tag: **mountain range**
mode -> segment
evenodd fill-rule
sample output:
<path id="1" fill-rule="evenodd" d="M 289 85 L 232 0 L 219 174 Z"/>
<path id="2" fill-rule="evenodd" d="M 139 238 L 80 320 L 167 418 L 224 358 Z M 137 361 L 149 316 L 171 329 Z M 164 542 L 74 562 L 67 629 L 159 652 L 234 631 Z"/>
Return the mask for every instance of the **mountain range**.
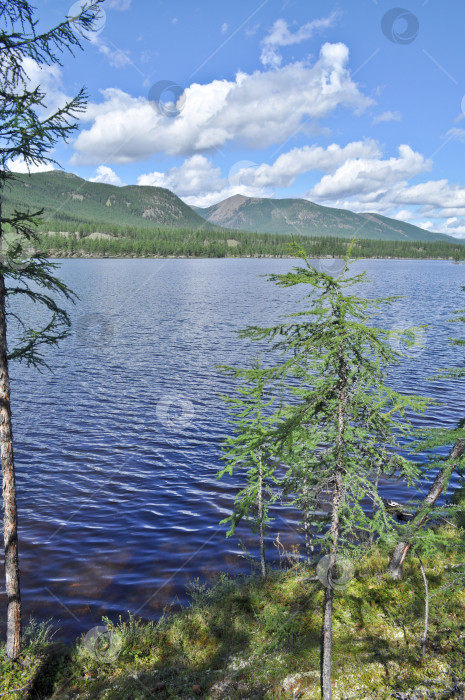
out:
<path id="1" fill-rule="evenodd" d="M 241 230 L 251 232 L 330 237 L 401 241 L 442 241 L 457 244 L 458 239 L 439 233 L 430 232 L 413 225 L 374 213 L 356 213 L 343 209 L 325 207 L 303 199 L 250 198 L 238 194 L 207 208 L 190 207 L 171 191 L 163 188 L 147 186 L 118 186 L 88 181 L 69 173 L 56 170 L 32 175 L 17 174 L 14 180 L 8 181 L 2 194 L 2 205 L 6 216 L 15 209 L 43 210 L 43 221 L 59 223 L 63 230 L 73 231 L 78 224 L 94 225 L 96 230 L 105 231 L 105 227 L 170 228 L 184 228 L 192 230 Z"/>
<path id="2" fill-rule="evenodd" d="M 444 234 L 430 232 L 410 224 L 373 213 L 354 213 L 349 210 L 325 207 L 303 199 L 285 199 L 251 198 L 240 195 L 235 195 L 208 208 L 194 208 L 194 210 L 209 222 L 219 226 L 262 233 L 295 234 L 313 236 L 328 236 L 346 238 L 353 237 L 378 240 L 421 241 L 458 241 Z"/>

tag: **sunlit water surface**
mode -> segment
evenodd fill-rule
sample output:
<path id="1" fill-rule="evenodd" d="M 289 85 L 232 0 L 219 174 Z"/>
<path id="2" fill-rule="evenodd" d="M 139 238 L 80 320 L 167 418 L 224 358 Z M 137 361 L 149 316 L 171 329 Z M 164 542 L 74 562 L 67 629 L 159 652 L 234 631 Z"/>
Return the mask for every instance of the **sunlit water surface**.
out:
<path id="1" fill-rule="evenodd" d="M 59 274 L 81 299 L 70 311 L 74 333 L 46 356 L 54 371 L 40 373 L 16 363 L 11 365 L 20 537 L 21 579 L 25 616 L 55 620 L 61 638 L 72 639 L 108 615 L 114 620 L 129 610 L 147 618 L 158 617 L 168 602 L 187 602 L 186 583 L 197 577 L 209 581 L 218 571 L 245 572 L 251 570 L 236 537 L 225 539 L 226 527 L 218 524 L 229 512 L 241 478 L 215 479 L 221 464 L 220 444 L 230 428 L 219 393 L 232 391 L 231 380 L 217 372 L 215 364 L 244 365 L 257 353 L 257 344 L 238 339 L 235 332 L 249 325 L 272 325 L 294 309 L 303 289 L 280 290 L 262 275 L 290 270 L 295 261 L 266 259 L 171 260 L 63 260 Z M 448 337 L 462 330 L 448 323 L 452 310 L 464 307 L 464 267 L 444 261 L 360 261 L 352 269 L 367 270 L 371 283 L 358 290 L 369 296 L 404 295 L 379 321 L 385 328 L 430 324 L 423 336 L 425 346 L 413 350 L 409 359 L 389 372 L 390 384 L 403 392 L 429 395 L 444 403 L 416 420 L 417 425 L 452 426 L 465 413 L 465 394 L 459 382 L 425 381 L 439 367 L 460 366 L 464 350 L 448 345 Z M 278 552 L 271 543 L 278 533 L 287 546 L 300 541 L 297 513 L 277 507 L 269 539 L 269 555 L 274 559 Z M 401 483 L 383 484 L 383 494 L 403 501 L 410 497 Z M 237 533 L 254 557 L 257 553 L 255 539 L 244 526 Z M 3 587 L 0 611 L 6 609 Z"/>

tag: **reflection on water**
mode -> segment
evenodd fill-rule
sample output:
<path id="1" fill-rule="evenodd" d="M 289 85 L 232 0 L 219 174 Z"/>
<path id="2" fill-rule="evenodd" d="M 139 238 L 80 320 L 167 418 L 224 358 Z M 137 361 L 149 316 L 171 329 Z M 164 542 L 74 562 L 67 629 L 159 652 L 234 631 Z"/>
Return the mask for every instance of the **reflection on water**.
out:
<path id="1" fill-rule="evenodd" d="M 217 524 L 229 513 L 239 482 L 235 477 L 216 481 L 222 439 L 230 428 L 219 393 L 230 391 L 230 380 L 215 370 L 216 363 L 244 365 L 257 353 L 257 345 L 237 338 L 234 332 L 248 325 L 271 325 L 292 309 L 302 290 L 281 290 L 259 275 L 291 269 L 294 260 L 64 260 L 60 274 L 81 299 L 71 310 L 74 335 L 47 356 L 55 372 L 40 374 L 23 366 L 12 365 L 13 406 L 18 478 L 21 573 L 25 612 L 40 620 L 52 617 L 61 629 L 59 636 L 70 639 L 100 621 L 105 613 L 114 619 L 130 610 L 144 617 L 158 617 L 169 602 L 186 602 L 186 583 L 196 577 L 209 580 L 219 571 L 249 571 L 237 538 L 225 538 L 226 527 Z M 356 265 L 367 269 L 373 282 L 362 291 L 368 295 L 406 294 L 380 321 L 386 328 L 431 323 L 425 334 L 426 350 L 390 373 L 390 381 L 399 390 L 433 395 L 445 404 L 417 420 L 418 425 L 452 425 L 465 411 L 463 394 L 454 382 L 424 382 L 438 366 L 461 365 L 461 351 L 447 345 L 447 337 L 461 328 L 447 325 L 448 313 L 462 306 L 463 266 L 433 261 L 366 261 Z M 279 556 L 271 541 L 278 534 L 287 547 L 299 541 L 296 513 L 275 507 L 276 521 L 270 533 L 269 557 Z M 397 500 L 408 497 L 402 484 L 384 484 L 384 494 Z M 256 555 L 256 540 L 244 526 L 237 533 L 250 552 Z"/>

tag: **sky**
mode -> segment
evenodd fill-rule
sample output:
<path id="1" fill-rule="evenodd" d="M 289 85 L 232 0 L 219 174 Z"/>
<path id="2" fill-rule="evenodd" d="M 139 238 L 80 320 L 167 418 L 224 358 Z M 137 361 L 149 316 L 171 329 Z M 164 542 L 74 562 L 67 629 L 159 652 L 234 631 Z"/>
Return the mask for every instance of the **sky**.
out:
<path id="1" fill-rule="evenodd" d="M 69 143 L 57 145 L 52 155 L 66 171 L 92 181 L 120 185 L 151 185 L 169 188 L 190 205 L 207 207 L 235 194 L 258 197 L 303 198 L 322 205 L 384 215 L 465 239 L 465 41 L 465 3 L 461 0 L 411 0 L 401 8 L 386 0 L 237 0 L 233 2 L 182 0 L 106 0 L 94 34 L 81 36 L 83 51 L 61 55 L 62 66 L 39 67 L 27 58 L 25 66 L 31 82 L 44 88 L 48 113 L 86 86 L 89 105 Z M 48 29 L 76 12 L 85 1 L 37 0 L 38 31 Z M 15 163 L 10 168 L 24 171 L 25 163 Z"/>

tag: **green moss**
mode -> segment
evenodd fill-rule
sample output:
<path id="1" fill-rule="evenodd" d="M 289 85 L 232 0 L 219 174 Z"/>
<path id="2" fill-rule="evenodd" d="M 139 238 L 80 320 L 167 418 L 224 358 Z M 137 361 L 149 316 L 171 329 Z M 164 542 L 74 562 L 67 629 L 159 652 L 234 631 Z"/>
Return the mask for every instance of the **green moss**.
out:
<path id="1" fill-rule="evenodd" d="M 10 696 L 17 698 L 63 698 L 133 700 L 145 698 L 268 698 L 299 697 L 310 700 L 319 698 L 319 660 L 323 587 L 307 568 L 299 564 L 287 570 L 271 571 L 266 581 L 254 577 L 233 579 L 222 575 L 210 589 L 195 582 L 191 586 L 192 606 L 164 617 L 157 622 L 143 622 L 130 615 L 114 624 L 107 619 L 102 620 L 118 641 L 114 658 L 100 660 L 89 653 L 82 638 L 71 649 L 51 642 L 43 627 L 34 626 L 29 631 L 21 665 L 2 660 L 0 692 L 23 688 Z M 335 700 L 358 698 L 378 700 L 396 697 L 459 698 L 460 679 L 465 678 L 465 596 L 461 579 L 453 585 L 446 567 L 459 562 L 452 546 L 445 560 L 424 561 L 431 593 L 430 630 L 425 658 L 421 656 L 419 641 L 423 630 L 424 596 L 423 582 L 415 558 L 406 561 L 403 581 L 394 583 L 385 573 L 388 559 L 383 551 L 374 550 L 358 562 L 354 577 L 347 587 L 337 592 L 334 611 L 334 645 L 333 678 Z"/>

